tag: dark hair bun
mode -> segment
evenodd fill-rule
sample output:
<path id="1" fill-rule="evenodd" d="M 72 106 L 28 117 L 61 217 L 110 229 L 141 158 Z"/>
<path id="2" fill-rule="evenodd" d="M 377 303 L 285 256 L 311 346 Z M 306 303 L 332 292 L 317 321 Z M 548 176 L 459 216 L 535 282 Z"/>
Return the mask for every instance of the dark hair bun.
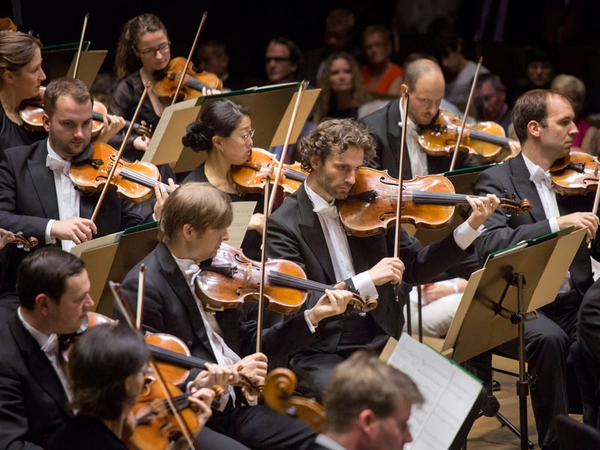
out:
<path id="1" fill-rule="evenodd" d="M 212 149 L 212 134 L 208 128 L 201 122 L 193 122 L 187 126 L 186 133 L 182 139 L 182 144 L 189 147 L 196 152 L 203 151 L 208 151 Z"/>

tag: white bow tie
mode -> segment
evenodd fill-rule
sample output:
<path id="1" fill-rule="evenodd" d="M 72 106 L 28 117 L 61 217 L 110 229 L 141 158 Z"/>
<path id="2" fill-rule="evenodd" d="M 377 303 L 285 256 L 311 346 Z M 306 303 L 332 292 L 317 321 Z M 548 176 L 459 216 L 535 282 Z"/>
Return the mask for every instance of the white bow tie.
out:
<path id="1" fill-rule="evenodd" d="M 338 218 L 339 214 L 337 208 L 334 203 L 334 205 L 329 205 L 322 207 L 314 208 L 313 211 L 319 214 L 333 218 Z"/>
<path id="2" fill-rule="evenodd" d="M 190 284 L 192 287 L 195 279 L 201 271 L 200 267 L 196 264 L 192 264 L 185 270 L 185 274 L 186 278 Z"/>
<path id="3" fill-rule="evenodd" d="M 45 352 L 46 354 L 55 356 L 58 354 L 59 346 L 59 342 L 58 335 L 56 334 L 52 334 L 44 345 L 42 346 L 41 350 Z"/>
<path id="4" fill-rule="evenodd" d="M 553 183 L 551 176 L 547 173 L 542 170 L 543 169 L 538 168 L 531 177 L 531 181 L 535 183 L 539 183 L 546 186 L 548 189 L 552 189 Z"/>
<path id="5" fill-rule="evenodd" d="M 47 156 L 46 165 L 51 170 L 54 172 L 58 171 L 63 173 L 68 176 L 71 166 L 71 162 L 57 158 L 52 155 L 48 154 Z"/>

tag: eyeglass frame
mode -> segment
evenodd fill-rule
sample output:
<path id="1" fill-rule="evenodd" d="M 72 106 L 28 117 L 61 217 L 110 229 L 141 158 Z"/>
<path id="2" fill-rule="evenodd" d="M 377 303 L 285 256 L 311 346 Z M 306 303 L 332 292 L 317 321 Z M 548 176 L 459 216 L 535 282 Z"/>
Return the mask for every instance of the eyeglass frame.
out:
<path id="1" fill-rule="evenodd" d="M 242 136 L 232 136 L 230 137 L 234 137 L 242 139 L 245 143 L 248 139 L 252 138 L 255 134 L 255 132 L 256 130 L 252 128 L 246 133 Z"/>
<path id="2" fill-rule="evenodd" d="M 143 50 L 137 50 L 140 56 L 148 58 L 149 57 L 154 57 L 156 54 L 156 52 L 160 52 L 161 54 L 165 54 L 166 52 L 170 50 L 171 41 L 167 41 L 167 42 L 160 44 L 158 47 L 150 48 Z"/>

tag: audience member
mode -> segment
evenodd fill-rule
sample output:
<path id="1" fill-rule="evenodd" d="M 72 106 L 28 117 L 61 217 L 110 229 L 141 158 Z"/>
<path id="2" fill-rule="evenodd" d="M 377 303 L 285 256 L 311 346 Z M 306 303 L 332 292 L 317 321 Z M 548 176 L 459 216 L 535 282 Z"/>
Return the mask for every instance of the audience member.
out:
<path id="1" fill-rule="evenodd" d="M 265 68 L 268 80 L 270 84 L 277 84 L 298 81 L 298 74 L 301 69 L 303 62 L 303 56 L 301 51 L 297 45 L 289 39 L 282 37 L 278 37 L 271 40 L 266 48 L 265 57 Z"/>
<path id="2" fill-rule="evenodd" d="M 393 49 L 391 32 L 386 27 L 378 25 L 370 25 L 363 32 L 363 48 L 367 63 L 361 66 L 361 74 L 367 91 L 382 94 L 386 94 L 398 97 L 400 96 L 400 86 L 402 82 L 403 68 L 391 61 L 391 57 Z"/>
<path id="3" fill-rule="evenodd" d="M 487 73 L 479 76 L 477 81 L 475 99 L 479 119 L 485 121 L 491 121 L 500 124 L 508 136 L 510 124 L 512 123 L 511 114 L 512 110 L 506 102 L 506 89 L 499 76 L 491 73 Z"/>

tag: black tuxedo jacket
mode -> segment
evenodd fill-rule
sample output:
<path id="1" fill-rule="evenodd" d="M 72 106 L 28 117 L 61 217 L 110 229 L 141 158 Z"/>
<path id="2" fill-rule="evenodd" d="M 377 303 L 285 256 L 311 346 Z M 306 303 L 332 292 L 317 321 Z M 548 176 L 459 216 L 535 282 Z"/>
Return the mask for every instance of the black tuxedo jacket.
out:
<path id="1" fill-rule="evenodd" d="M 29 146 L 15 147 L 5 151 L 0 162 L 0 226 L 14 232 L 22 232 L 25 237 L 33 236 L 39 240 L 38 248 L 45 245 L 45 233 L 47 224 L 50 219 L 59 220 L 58 203 L 53 172 L 46 167 L 47 147 L 47 140 L 42 140 Z M 138 224 L 149 218 L 145 217 L 140 206 L 118 197 L 116 191 L 110 190 L 107 194 L 96 219 L 98 231 L 97 237 L 117 232 L 127 227 Z M 8 270 L 5 279 L 5 289 L 13 289 L 16 278 L 16 268 L 23 257 L 23 252 L 11 245 L 5 259 L 15 271 Z M 88 194 L 82 193 L 80 200 L 80 217 L 91 218 L 99 197 L 100 193 Z M 93 149 L 91 145 L 73 160 L 73 164 L 87 160 L 90 156 Z"/>
<path id="2" fill-rule="evenodd" d="M 205 327 L 195 299 L 185 278 L 167 247 L 161 242 L 144 260 L 130 271 L 123 282 L 123 288 L 133 311 L 135 312 L 140 264 L 145 264 L 147 269 L 143 318 L 144 328 L 152 332 L 160 332 L 175 335 L 185 342 L 194 356 L 213 363 L 217 362 L 211 347 Z M 262 331 L 262 351 L 270 359 L 283 358 L 320 338 L 318 333 L 311 333 L 303 316 L 297 315 Z M 239 309 L 228 309 L 216 313 L 215 317 L 223 333 L 223 338 L 229 347 L 241 357 L 246 356 L 255 352 L 257 326 L 255 319 L 246 317 L 243 308 Z"/>
<path id="3" fill-rule="evenodd" d="M 476 181 L 474 193 L 480 195 L 491 193 L 495 194 L 500 198 L 507 198 L 519 201 L 526 199 L 533 203 L 531 212 L 508 215 L 498 208 L 485 223 L 486 230 L 476 242 L 479 255 L 485 259 L 489 253 L 517 243 L 523 240 L 537 237 L 552 232 L 534 183 L 530 179 L 530 174 L 521 154 L 516 157 L 481 172 Z M 590 259 L 590 253 L 584 239 L 570 267 L 570 275 L 580 300 L 593 282 Z M 580 211 L 592 211 L 593 194 L 584 196 L 578 195 L 565 196 L 557 195 L 557 201 L 560 213 L 564 215 Z M 593 246 L 597 248 L 597 238 Z"/>
<path id="4" fill-rule="evenodd" d="M 15 313 L 0 330 L 0 402 L 0 449 L 43 449 L 58 426 L 74 415 L 68 403 L 68 399 L 59 378 L 47 357 L 33 337 L 23 326 Z"/>
<path id="5" fill-rule="evenodd" d="M 401 120 L 399 106 L 400 100 L 398 99 L 389 103 L 384 107 L 361 119 L 361 121 L 368 126 L 369 130 L 377 142 L 376 158 L 367 165 L 380 170 L 387 170 L 390 176 L 398 179 L 399 159 L 399 151 L 401 147 L 401 128 L 398 124 Z M 427 155 L 427 163 L 429 174 L 440 174 L 449 170 L 452 158 Z M 457 157 L 456 168 L 461 168 L 479 165 L 476 160 L 469 158 L 467 153 L 461 151 Z M 403 178 L 407 180 L 413 178 L 408 150 L 405 147 L 404 170 Z"/>
<path id="6" fill-rule="evenodd" d="M 269 217 L 267 257 L 272 258 L 281 258 L 295 262 L 303 266 L 309 280 L 332 285 L 341 280 L 336 280 L 333 266 L 320 222 L 303 184 L 296 192 L 286 198 L 282 205 Z M 465 258 L 469 253 L 460 249 L 456 244 L 452 234 L 426 248 L 402 229 L 400 247 L 400 257 L 406 267 L 400 292 L 399 301 L 395 301 L 394 288 L 390 283 L 378 287 L 379 298 L 377 308 L 369 313 L 385 334 L 399 338 L 404 322 L 403 307 L 407 300 L 410 287 L 407 283 L 422 283 L 431 281 L 441 272 Z M 387 236 L 381 234 L 370 237 L 347 237 L 352 256 L 354 267 L 357 274 L 369 269 L 379 262 L 382 258 L 393 255 L 394 229 L 389 229 Z M 323 337 L 318 346 L 319 351 L 332 352 L 336 347 L 342 332 L 343 321 L 334 316 L 318 326 Z M 320 294 L 312 294 L 308 303 L 314 302 Z"/>

